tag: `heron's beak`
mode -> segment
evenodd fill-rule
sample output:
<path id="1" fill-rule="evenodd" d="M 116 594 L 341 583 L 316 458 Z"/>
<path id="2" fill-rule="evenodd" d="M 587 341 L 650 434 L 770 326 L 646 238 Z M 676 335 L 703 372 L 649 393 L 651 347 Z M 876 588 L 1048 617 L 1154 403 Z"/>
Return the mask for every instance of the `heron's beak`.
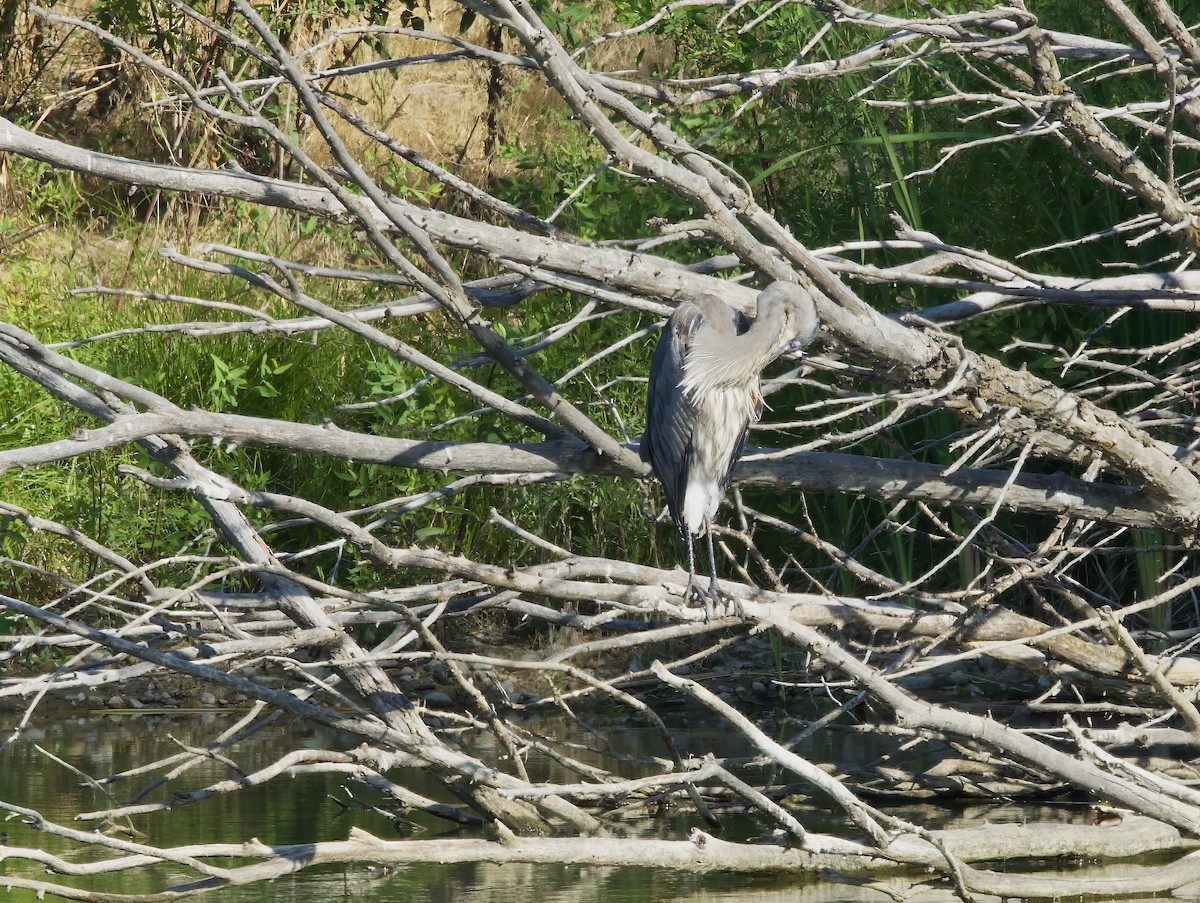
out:
<path id="1" fill-rule="evenodd" d="M 816 329 L 812 333 L 806 336 L 799 336 L 795 337 L 786 343 L 779 351 L 779 356 L 799 353 L 805 349 L 813 340 L 817 333 Z"/>

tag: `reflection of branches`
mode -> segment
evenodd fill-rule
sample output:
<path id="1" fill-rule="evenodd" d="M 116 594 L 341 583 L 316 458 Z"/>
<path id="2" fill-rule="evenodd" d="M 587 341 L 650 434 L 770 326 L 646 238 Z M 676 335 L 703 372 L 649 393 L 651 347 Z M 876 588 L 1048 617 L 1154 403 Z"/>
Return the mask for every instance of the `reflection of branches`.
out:
<path id="1" fill-rule="evenodd" d="M 408 809 L 419 811 L 460 824 L 479 825 L 479 820 L 466 817 L 457 809 L 423 797 L 400 785 L 386 779 L 372 768 L 373 752 L 361 747 L 356 753 L 343 753 L 324 750 L 297 750 L 289 753 L 264 768 L 187 793 L 177 793 L 162 802 L 125 805 L 92 812 L 81 812 L 76 817 L 81 820 L 112 820 L 163 811 L 202 802 L 214 796 L 238 792 L 282 777 L 293 778 L 316 773 L 339 773 L 383 792 Z M 183 753 L 190 756 L 192 763 L 200 759 L 200 755 Z M 171 779 L 178 777 L 178 769 Z"/>
<path id="2" fill-rule="evenodd" d="M 872 847 L 826 835 L 806 834 L 812 853 L 779 842 L 756 845 L 735 844 L 696 830 L 688 840 L 668 841 L 643 838 L 632 844 L 627 839 L 521 838 L 504 833 L 500 841 L 449 839 L 414 841 L 385 840 L 355 828 L 347 840 L 292 846 L 267 846 L 261 843 L 196 845 L 167 851 L 172 856 L 226 857 L 251 863 L 228 870 L 228 877 L 234 885 L 265 880 L 312 866 L 369 860 L 386 865 L 426 862 L 458 863 L 484 860 L 499 863 L 548 862 L 572 865 L 601 864 L 665 868 L 704 873 L 720 871 L 771 876 L 824 872 L 827 868 L 878 873 L 896 860 L 911 866 L 935 866 L 945 860 L 935 843 L 943 844 L 964 861 L 988 861 L 1011 856 L 1014 845 L 1033 850 L 1037 856 L 1087 858 L 1107 855 L 1118 849 L 1131 856 L 1150 849 L 1187 847 L 1177 834 L 1164 833 L 1149 819 L 1132 819 L 1122 827 L 993 825 L 985 829 L 931 832 L 933 842 L 909 837 L 892 842 L 885 859 Z M 1001 894 L 1028 885 L 1031 896 L 1045 889 L 1061 895 L 1142 893 L 1175 888 L 1196 880 L 1197 871 L 1189 856 L 1173 867 L 1127 877 L 1040 877 L 1038 886 L 1011 872 L 963 869 L 969 886 L 975 892 Z M 88 864 L 62 863 L 68 873 L 87 874 L 117 873 L 145 865 L 150 859 L 128 856 Z M 13 886 L 46 890 L 78 900 L 102 899 L 93 893 L 10 876 L 5 881 Z M 39 850 L 11 849 L 11 855 L 40 863 L 50 858 Z M 130 900 L 159 899 L 155 896 L 108 894 L 103 899 Z"/>

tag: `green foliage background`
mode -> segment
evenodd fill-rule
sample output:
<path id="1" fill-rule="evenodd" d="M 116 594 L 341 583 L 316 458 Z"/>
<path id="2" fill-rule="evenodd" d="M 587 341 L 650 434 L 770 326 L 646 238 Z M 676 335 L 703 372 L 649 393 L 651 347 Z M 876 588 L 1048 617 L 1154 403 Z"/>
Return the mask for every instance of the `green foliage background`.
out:
<path id="1" fill-rule="evenodd" d="M 945 239 L 1004 256 L 1101 229 L 1137 212 L 1134 203 L 1094 181 L 1056 142 L 1045 140 L 993 144 L 959 156 L 932 175 L 904 181 L 902 175 L 933 165 L 942 146 L 984 135 L 988 123 L 962 124 L 950 107 L 872 108 L 859 97 L 869 74 L 783 85 L 734 119 L 741 97 L 680 113 L 672 124 L 741 174 L 770 208 L 810 247 L 893 234 L 892 214 Z M 51 343 L 180 319 L 228 316 L 161 302 L 66 293 L 96 283 L 258 306 L 277 317 L 297 315 L 234 282 L 167 265 L 155 252 L 164 241 L 216 240 L 292 259 L 370 268 L 375 256 L 350 231 L 240 204 L 207 205 L 116 190 L 13 158 L 0 235 L 9 263 L 0 276 L 0 315 Z M 463 396 L 358 340 L 332 331 L 316 335 L 258 338 L 130 335 L 75 347 L 78 359 L 159 393 L 178 405 L 316 423 L 328 417 L 343 427 L 376 434 L 454 440 L 522 441 L 534 438 L 509 421 L 477 413 Z M 645 514 L 660 505 L 655 489 L 630 482 L 585 478 L 517 490 L 477 488 L 391 521 L 380 535 L 393 544 L 426 543 L 484 560 L 521 564 L 543 556 L 487 522 L 490 507 L 573 552 L 668 564 L 678 561 L 673 529 L 654 526 Z M 544 217 L 587 177 L 595 176 L 557 220 L 561 227 L 591 241 L 647 235 L 649 221 L 696 216 L 684 199 L 611 170 L 587 135 L 561 110 L 535 128 L 504 133 L 496 151 L 508 174 L 492 179 L 491 191 Z M 140 564 L 187 549 L 221 549 L 200 510 L 187 499 L 114 476 L 117 462 L 147 463 L 135 448 L 0 476 L 0 499 L 81 529 Z M 224 450 L 196 443 L 201 460 L 245 486 L 299 495 L 340 511 L 435 489 L 444 476 L 249 448 Z M 915 576 L 947 550 L 918 512 L 905 513 L 912 531 L 876 530 L 887 507 L 839 495 L 815 500 L 748 492 L 748 502 L 792 521 L 808 517 L 815 532 L 901 582 Z M 674 47 L 674 75 L 745 71 L 791 58 L 825 24 L 824 16 L 792 4 L 773 13 L 770 27 L 737 33 L 713 27 L 722 10 L 683 9 L 666 19 L 661 36 Z M 1101 326 L 1105 314 L 1049 307 L 988 318 L 961 331 L 970 346 L 1051 376 L 1050 357 L 1004 349 L 1016 337 L 1068 347 Z M 622 439 L 634 440 L 642 429 L 642 385 L 653 337 L 609 357 L 567 387 L 568 395 Z M 50 599 L 62 591 L 50 572 L 87 580 L 98 568 L 63 541 L 31 533 L 12 517 L 0 519 L 0 553 L 13 568 L 14 590 L 30 598 Z M 216 51 L 183 28 L 162 3 L 140 4 L 103 0 L 94 7 L 101 22 L 194 75 Z M 92 423 L 10 371 L 0 371 L 0 443 L 9 448 L 57 439 Z M 161 159 L 168 140 L 163 126 L 145 117 L 95 118 L 83 130 L 75 118 L 51 116 L 42 129 L 109 150 Z M 595 351 L 647 323 L 631 312 L 596 318 L 532 360 L 552 380 Z M 867 453 L 946 461 L 945 441 L 957 427 L 943 415 L 930 414 L 908 421 L 860 447 Z M 1167 249 L 1152 241 L 1133 249 L 1111 239 L 1038 256 L 1038 271 L 1097 277 L 1107 261 L 1148 262 Z M 193 120 L 182 157 L 265 171 L 277 162 L 259 136 L 224 133 L 214 140 Z M 833 561 L 786 536 L 763 531 L 759 539 L 778 567 L 789 554 L 809 575 L 790 569 L 796 589 L 852 590 L 855 582 Z M 447 362 L 474 358 L 477 351 L 450 322 L 436 316 L 387 324 L 385 329 Z M 581 301 L 547 292 L 497 316 L 499 326 L 516 344 L 535 340 Z M 384 574 L 344 553 L 328 550 L 296 565 L 355 589 L 412 582 L 423 576 Z M 1114 327 L 1109 341 L 1132 346 L 1163 339 L 1187 328 L 1181 316 L 1131 314 Z M 936 57 L 928 70 L 909 67 L 885 88 L 893 99 L 916 100 L 938 92 L 936 67 L 956 64 Z M 307 288 L 326 303 L 349 309 L 384 299 L 381 288 L 315 280 Z M 1050 27 L 1093 29 L 1093 4 L 1079 0 L 1038 3 L 1040 17 Z M 542 6 L 548 21 L 567 39 L 599 30 L 593 6 Z M 1160 537 L 1139 536 L 1104 579 L 1133 583 Z M 1129 101 L 1156 89 L 1150 75 L 1095 84 L 1092 102 Z M 925 307 L 948 299 L 866 286 L 862 296 L 883 311 Z M 440 192 L 403 165 L 387 164 L 388 187 L 443 203 Z M 301 525 L 273 535 L 277 549 L 300 552 L 329 537 Z M 470 372 L 489 387 L 515 397 L 520 389 L 499 367 L 475 363 Z M 31 91 L 6 93 L 6 114 L 29 123 L 40 116 Z M 603 12 L 623 23 L 651 16 L 658 4 L 621 0 Z M 120 110 L 137 92 L 132 80 L 106 88 L 98 110 Z M 276 24 L 285 38 L 297 33 L 313 10 L 298 5 Z M 817 45 L 821 54 L 842 54 L 853 37 L 836 28 Z M 667 252 L 689 262 L 720 250 L 703 244 L 679 244 Z M 406 393 L 404 401 L 341 413 L 338 405 Z M 816 396 L 798 388 L 771 402 L 781 413 Z M 752 444 L 782 444 L 811 436 L 764 432 Z M 347 2 L 344 9 L 377 20 L 385 6 Z M 965 557 L 960 570 L 936 578 L 956 585 L 974 573 Z M 513 81 L 504 101 L 516 108 L 528 82 Z M 1037 532 L 1036 524 L 1007 522 L 1014 535 Z M 479 262 L 461 261 L 467 276 L 487 274 Z M 155 579 L 189 579 L 183 567 Z M 27 238 L 36 223 L 50 229 Z"/>

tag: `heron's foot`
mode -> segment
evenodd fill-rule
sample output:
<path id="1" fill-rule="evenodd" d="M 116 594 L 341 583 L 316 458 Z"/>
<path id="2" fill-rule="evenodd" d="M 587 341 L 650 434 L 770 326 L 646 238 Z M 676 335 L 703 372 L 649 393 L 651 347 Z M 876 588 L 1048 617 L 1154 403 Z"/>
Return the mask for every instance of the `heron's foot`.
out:
<path id="1" fill-rule="evenodd" d="M 714 594 L 712 585 L 708 589 L 704 588 L 692 578 L 690 577 L 683 596 L 684 605 L 690 605 L 695 600 L 703 605 L 706 623 L 712 621 L 715 602 L 720 599 L 719 590 Z"/>
<path id="2" fill-rule="evenodd" d="M 725 592 L 721 590 L 715 577 L 710 580 L 708 592 L 714 601 L 722 603 L 726 616 L 731 616 L 740 619 L 744 618 L 745 614 L 740 597 Z"/>
<path id="3" fill-rule="evenodd" d="M 710 581 L 707 589 L 694 580 L 690 580 L 684 595 L 684 604 L 690 604 L 695 600 L 702 604 L 704 608 L 706 623 L 711 621 L 718 606 L 723 610 L 722 615 L 744 618 L 744 611 L 740 599 L 723 591 L 715 580 Z"/>

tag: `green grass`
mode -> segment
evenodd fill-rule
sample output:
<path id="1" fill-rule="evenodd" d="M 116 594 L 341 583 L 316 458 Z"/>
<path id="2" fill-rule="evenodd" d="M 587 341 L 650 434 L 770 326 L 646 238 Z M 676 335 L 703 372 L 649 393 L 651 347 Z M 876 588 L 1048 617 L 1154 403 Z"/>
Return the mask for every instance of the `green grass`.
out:
<path id="1" fill-rule="evenodd" d="M 338 414 L 338 404 L 386 398 L 416 384 L 424 374 L 376 347 L 335 329 L 313 335 L 188 337 L 176 334 L 137 334 L 90 343 L 64 352 L 84 363 L 154 392 L 178 406 L 313 423 L 327 419 L 363 433 L 449 440 L 528 441 L 538 438 L 526 429 L 494 415 L 471 416 L 477 405 L 441 382 L 429 382 L 400 403 Z M 231 318 L 233 314 L 127 297 L 67 294 L 84 285 L 105 284 L 259 307 L 277 318 L 303 314 L 282 302 L 248 292 L 243 283 L 167 264 L 156 254 L 163 237 L 179 231 L 181 220 L 117 221 L 111 210 L 99 225 L 73 178 L 14 160 L 19 183 L 28 188 L 24 209 L 11 209 L 0 225 L 0 239 L 40 220 L 52 228 L 14 247 L 2 277 L 6 306 L 0 315 L 49 344 L 151 324 Z M 487 523 L 493 505 L 521 524 L 583 554 L 645 556 L 653 527 L 641 516 L 642 494 L 637 484 L 577 480 L 522 489 L 476 488 L 398 519 L 382 534 L 392 544 L 434 544 L 489 560 L 524 563 L 542 555 Z M 197 504 L 184 494 L 163 492 L 114 473 L 119 462 L 150 466 L 145 454 L 135 446 L 0 476 L 0 498 L 46 518 L 75 526 L 140 565 L 183 549 L 203 550 L 210 525 Z M 230 450 L 195 441 L 192 451 L 202 463 L 249 488 L 293 494 L 340 511 L 435 489 L 453 476 L 246 447 Z M 0 448 L 47 443 L 99 424 L 7 368 L 0 371 Z M 233 234 L 221 234 L 222 216 L 210 216 L 193 238 L 240 244 L 242 248 L 313 262 L 355 263 L 363 252 L 346 229 L 251 228 L 245 210 L 235 210 Z M 11 519 L 0 520 L 0 553 L 82 581 L 97 568 L 64 539 L 29 532 Z M 436 314 L 382 327 L 447 362 L 476 357 L 479 350 L 453 325 Z M 551 377 L 564 372 L 603 341 L 611 341 L 628 326 L 601 318 L 533 359 Z M 641 389 L 621 382 L 602 398 L 581 378 L 569 390 L 616 432 L 615 406 L 627 422 L 638 417 Z M 514 342 L 539 331 L 562 316 L 564 298 L 548 298 L 543 305 L 496 314 Z M 333 552 L 314 556 L 302 566 L 361 588 L 388 584 L 395 577 L 348 564 Z M 313 281 L 307 289 L 331 305 L 346 309 L 377 302 L 385 296 L 370 285 Z M 271 537 L 276 549 L 298 551 L 330 538 L 319 529 L 302 526 Z M 592 378 L 596 385 L 638 368 L 632 361 L 648 349 L 635 347 L 603 363 Z M 520 394 L 514 380 L 494 365 L 471 370 L 473 378 L 512 397 Z M 15 589 L 42 599 L 61 589 L 30 570 L 17 570 Z M 269 515 L 252 511 L 254 521 L 265 524 Z M 169 576 L 186 579 L 183 568 Z"/>

